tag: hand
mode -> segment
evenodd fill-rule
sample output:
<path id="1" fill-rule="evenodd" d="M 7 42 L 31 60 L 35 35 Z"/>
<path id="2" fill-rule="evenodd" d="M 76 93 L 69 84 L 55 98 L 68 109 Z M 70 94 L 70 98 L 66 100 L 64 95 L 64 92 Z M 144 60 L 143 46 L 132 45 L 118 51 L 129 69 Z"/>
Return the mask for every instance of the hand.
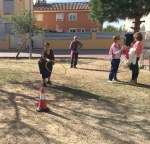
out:
<path id="1" fill-rule="evenodd" d="M 132 41 L 131 46 L 132 48 L 134 44 L 134 43 Z"/>

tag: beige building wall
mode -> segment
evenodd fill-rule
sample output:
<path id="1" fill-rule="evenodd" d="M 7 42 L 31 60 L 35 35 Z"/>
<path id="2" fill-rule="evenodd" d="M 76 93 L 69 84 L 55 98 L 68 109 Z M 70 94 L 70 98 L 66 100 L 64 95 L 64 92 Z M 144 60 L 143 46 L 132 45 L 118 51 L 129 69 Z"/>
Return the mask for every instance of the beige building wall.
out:
<path id="1" fill-rule="evenodd" d="M 33 10 L 33 0 L 14 0 L 14 7 L 15 11 L 18 11 L 22 8 L 24 8 L 28 10 L 30 9 L 30 1 L 31 3 L 31 10 Z M 8 14 L 3 14 L 3 2 L 0 2 L 0 18 L 8 18 Z"/>
<path id="2" fill-rule="evenodd" d="M 6 40 L 0 40 L 0 50 L 4 50 L 9 49 L 9 36 L 10 35 L 6 34 Z"/>
<path id="3" fill-rule="evenodd" d="M 93 32 L 92 35 L 92 39 L 79 39 L 83 45 L 83 48 L 81 49 L 109 49 L 112 43 L 113 43 L 113 39 L 112 38 L 108 39 L 96 39 L 96 32 Z M 45 42 L 49 42 L 51 44 L 51 48 L 54 49 L 69 49 L 70 42 L 73 40 L 44 40 L 43 47 Z M 9 36 L 8 34 L 5 41 L 1 40 L 0 41 L 0 49 L 9 49 Z M 24 35 L 16 35 L 16 39 L 18 37 L 22 37 L 22 42 L 24 42 L 26 38 L 26 36 Z M 121 43 L 120 43 L 122 47 L 124 44 L 124 39 L 121 39 Z M 16 45 L 16 49 L 19 49 L 21 45 Z M 145 44 L 145 40 L 142 41 L 143 45 Z M 23 48 L 24 50 L 25 48 L 25 44 Z"/>

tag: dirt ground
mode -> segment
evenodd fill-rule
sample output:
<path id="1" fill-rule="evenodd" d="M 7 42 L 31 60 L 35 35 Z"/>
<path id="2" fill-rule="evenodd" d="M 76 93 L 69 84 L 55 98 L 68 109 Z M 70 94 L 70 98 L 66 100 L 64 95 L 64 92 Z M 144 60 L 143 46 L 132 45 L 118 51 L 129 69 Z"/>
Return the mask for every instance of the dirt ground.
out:
<path id="1" fill-rule="evenodd" d="M 61 59 L 62 64 L 66 67 L 67 73 L 63 76 L 52 74 L 51 81 L 52 79 L 52 85 L 45 88 L 45 94 L 47 105 L 50 109 L 50 112 L 46 113 L 35 112 L 39 101 L 40 91 L 42 86 L 41 75 L 40 76 L 37 63 L 38 59 L 31 60 L 23 59 L 19 60 L 5 59 L 1 59 L 0 68 L 0 144 L 78 144 L 150 144 L 150 71 L 140 70 L 138 85 L 134 86 L 128 84 L 131 77 L 131 71 L 127 68 L 123 66 L 119 68 L 118 77 L 123 82 L 110 84 L 107 82 L 110 65 L 109 61 L 89 59 L 79 59 L 78 68 L 76 69 L 70 69 L 70 59 Z M 57 63 L 54 67 L 54 71 L 59 68 L 63 71 Z"/>

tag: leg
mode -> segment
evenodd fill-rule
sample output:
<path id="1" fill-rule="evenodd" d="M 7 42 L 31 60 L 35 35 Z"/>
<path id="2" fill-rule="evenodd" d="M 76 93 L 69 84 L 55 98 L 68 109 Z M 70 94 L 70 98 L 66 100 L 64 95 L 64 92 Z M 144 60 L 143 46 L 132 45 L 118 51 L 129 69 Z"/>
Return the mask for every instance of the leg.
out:
<path id="1" fill-rule="evenodd" d="M 75 53 L 75 58 L 74 63 L 74 67 L 76 67 L 78 58 L 78 53 Z"/>
<path id="2" fill-rule="evenodd" d="M 137 64 L 133 65 L 132 74 L 132 80 L 137 80 L 137 78 L 139 74 L 139 69 L 138 64 L 139 58 L 137 58 L 136 63 Z"/>
<path id="3" fill-rule="evenodd" d="M 109 75 L 109 81 L 112 81 L 114 74 L 114 59 L 112 59 L 111 62 L 111 67 Z"/>
<path id="4" fill-rule="evenodd" d="M 74 55 L 75 57 L 74 53 L 71 59 L 71 69 L 73 67 L 74 59 Z"/>
<path id="5" fill-rule="evenodd" d="M 48 78 L 47 84 L 51 84 L 50 78 L 51 78 L 52 67 L 50 65 L 49 69 L 51 72 L 48 71 L 48 77 L 47 80 Z"/>
<path id="6" fill-rule="evenodd" d="M 114 70 L 114 78 L 113 76 L 114 80 L 117 80 L 117 74 L 120 62 L 120 59 L 116 59 L 115 61 Z"/>

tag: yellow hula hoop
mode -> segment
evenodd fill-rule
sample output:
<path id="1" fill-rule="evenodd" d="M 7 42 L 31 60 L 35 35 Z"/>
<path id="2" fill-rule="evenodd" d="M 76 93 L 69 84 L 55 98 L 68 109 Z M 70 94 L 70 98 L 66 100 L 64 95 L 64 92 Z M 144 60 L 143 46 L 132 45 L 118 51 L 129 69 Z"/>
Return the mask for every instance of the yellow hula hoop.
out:
<path id="1" fill-rule="evenodd" d="M 58 63 L 64 68 L 65 72 L 62 74 L 57 74 L 52 71 L 48 69 L 47 65 L 49 62 L 47 62 L 45 64 L 46 69 L 50 72 L 56 75 L 65 75 L 66 74 L 66 70 L 65 66 L 56 60 L 51 60 L 50 63 L 51 62 L 56 63 L 54 62 Z"/>

